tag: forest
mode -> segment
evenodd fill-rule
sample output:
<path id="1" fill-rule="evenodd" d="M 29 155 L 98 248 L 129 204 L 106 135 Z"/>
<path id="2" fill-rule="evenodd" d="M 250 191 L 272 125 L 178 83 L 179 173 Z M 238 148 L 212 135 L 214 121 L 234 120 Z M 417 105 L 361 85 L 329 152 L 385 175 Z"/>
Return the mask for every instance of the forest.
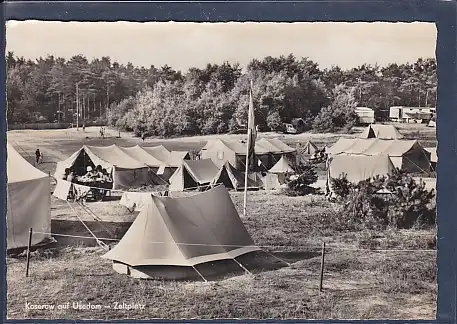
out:
<path id="1" fill-rule="evenodd" d="M 33 61 L 8 52 L 6 56 L 7 72 L 7 116 L 9 124 L 64 121 L 75 122 L 78 97 L 80 110 L 79 122 L 90 121 L 104 122 L 119 129 L 152 136 L 169 136 L 226 133 L 245 127 L 249 100 L 249 88 L 252 80 L 256 122 L 262 130 L 278 130 L 295 118 L 303 118 L 306 129 L 319 132 L 350 128 L 357 120 L 354 110 L 356 106 L 371 107 L 380 116 L 392 106 L 435 107 L 437 82 L 435 58 L 420 58 L 415 62 L 404 64 L 393 63 L 386 66 L 363 64 L 355 68 L 345 70 L 336 65 L 329 68 L 320 68 L 318 64 L 307 58 L 297 58 L 293 55 L 252 59 L 245 68 L 236 63 L 209 64 L 204 68 L 191 68 L 186 71 L 177 71 L 169 66 L 137 67 L 130 63 L 125 65 L 112 61 L 110 57 L 97 58 L 90 61 L 83 55 L 75 55 L 68 60 L 50 55 Z"/>

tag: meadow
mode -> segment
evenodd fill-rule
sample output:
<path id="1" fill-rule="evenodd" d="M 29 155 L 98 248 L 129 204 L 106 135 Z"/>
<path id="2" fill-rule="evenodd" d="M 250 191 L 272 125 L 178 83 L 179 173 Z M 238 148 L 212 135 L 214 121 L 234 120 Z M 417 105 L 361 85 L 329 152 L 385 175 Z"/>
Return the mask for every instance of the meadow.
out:
<path id="1" fill-rule="evenodd" d="M 254 191 L 248 195 L 248 216 L 241 218 L 256 245 L 288 262 L 290 266 L 275 270 L 244 273 L 214 281 L 164 281 L 135 279 L 114 272 L 110 261 L 99 257 L 105 252 L 90 239 L 69 239 L 56 236 L 58 243 L 49 249 L 32 252 L 29 278 L 25 276 L 25 255 L 7 257 L 7 315 L 9 319 L 150 319 L 154 318 L 175 319 L 214 319 L 218 318 L 275 319 L 436 319 L 436 271 L 435 230 L 397 230 L 348 232 L 340 230 L 333 222 L 338 216 L 337 205 L 328 201 L 322 196 L 288 197 L 280 192 Z M 65 159 L 83 145 L 109 145 L 115 143 L 122 146 L 142 144 L 142 140 L 124 132 L 119 139 L 117 131 L 110 130 L 106 139 L 100 139 L 97 128 L 86 128 L 85 132 L 76 129 L 34 131 L 30 130 L 10 131 L 7 139 L 25 157 L 33 163 L 35 149 L 39 148 L 45 156 L 39 169 L 53 174 L 56 162 Z M 92 230 L 100 236 L 108 235 L 106 228 L 113 232 L 120 227 L 125 231 L 136 215 L 114 201 L 87 203 L 91 211 L 104 221 L 103 226 L 81 211 L 82 218 L 90 224 Z M 67 203 L 52 198 L 52 231 L 69 235 L 90 236 Z M 358 136 L 359 128 L 352 134 L 311 134 L 289 135 L 266 133 L 260 136 L 279 137 L 292 146 L 310 139 L 320 147 L 334 143 L 340 136 L 349 137 Z M 165 140 L 157 138 L 146 139 L 144 145 L 163 145 L 171 150 L 199 150 L 211 136 Z M 419 125 L 396 125 L 407 138 L 418 138 L 425 147 L 436 146 L 435 129 Z M 326 245 L 323 291 L 319 291 L 321 248 L 323 241 Z M 243 193 L 230 192 L 238 212 L 242 215 Z M 145 304 L 144 309 L 114 309 L 116 303 Z M 73 309 L 73 301 L 100 306 L 95 309 Z M 54 309 L 29 309 L 33 305 L 55 305 Z M 238 138 L 244 135 L 220 135 L 220 137 Z M 172 193 L 177 196 L 190 193 Z"/>

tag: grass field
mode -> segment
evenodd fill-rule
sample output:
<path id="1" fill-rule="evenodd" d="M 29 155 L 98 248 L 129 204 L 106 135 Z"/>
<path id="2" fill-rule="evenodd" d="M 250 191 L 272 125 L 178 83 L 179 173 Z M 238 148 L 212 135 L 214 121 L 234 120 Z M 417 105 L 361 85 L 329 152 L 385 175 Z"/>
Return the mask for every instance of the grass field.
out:
<path id="1" fill-rule="evenodd" d="M 33 252 L 29 277 L 25 278 L 25 257 L 7 258 L 7 312 L 10 319 L 34 318 L 61 319 L 149 319 L 153 318 L 184 319 L 245 318 L 267 319 L 434 319 L 436 310 L 435 252 L 419 250 L 434 249 L 435 230 L 405 231 L 388 230 L 383 232 L 344 232 L 334 226 L 332 220 L 337 217 L 336 206 L 320 196 L 287 197 L 279 193 L 260 191 L 249 193 L 248 217 L 242 219 L 255 244 L 291 263 L 290 267 L 227 278 L 208 282 L 183 282 L 139 280 L 115 273 L 109 261 L 99 257 L 105 252 L 92 241 L 68 241 L 58 238 L 58 244 L 54 249 Z M 135 145 L 141 141 L 127 134 L 115 139 L 116 133 L 104 140 L 98 138 L 98 129 L 87 128 L 85 133 L 73 130 L 19 131 L 9 132 L 8 139 L 19 152 L 32 161 L 35 149 L 39 148 L 44 154 L 44 163 L 39 166 L 44 171 L 54 172 L 56 162 L 66 158 L 83 144 L 98 145 Z M 126 228 L 136 217 L 115 201 L 88 204 L 90 209 L 105 222 L 105 227 L 113 231 L 118 227 Z M 71 235 L 89 236 L 88 232 L 81 226 L 68 204 L 53 198 L 52 205 L 53 232 L 62 230 Z M 169 140 L 147 139 L 145 145 L 163 144 L 170 149 L 197 149 L 205 144 L 208 137 Z M 284 136 L 284 141 L 291 144 L 311 138 L 318 146 L 334 143 L 341 134 L 302 134 Z M 436 144 L 434 130 L 416 125 L 407 125 L 399 130 L 407 136 L 419 136 L 425 147 Z M 323 241 L 327 244 L 323 292 L 319 292 L 320 248 Z M 145 309 L 114 309 L 115 302 L 130 304 L 145 304 Z M 72 302 L 101 305 L 100 309 L 72 309 Z M 50 304 L 56 307 L 52 310 L 33 310 L 27 308 L 27 304 Z M 243 197 L 242 193 L 232 192 L 232 198 L 241 215 Z M 93 222 L 91 229 L 100 235 L 106 234 L 100 224 Z M 82 213 L 87 221 L 94 219 Z M 68 302 L 71 306 L 58 308 Z M 221 135 L 235 137 L 240 135 Z"/>

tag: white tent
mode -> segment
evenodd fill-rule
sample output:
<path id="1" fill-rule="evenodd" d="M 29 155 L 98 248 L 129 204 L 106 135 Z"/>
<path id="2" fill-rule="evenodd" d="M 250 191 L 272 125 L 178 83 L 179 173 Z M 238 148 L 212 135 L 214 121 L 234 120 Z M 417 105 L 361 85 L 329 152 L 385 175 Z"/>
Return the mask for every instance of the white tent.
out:
<path id="1" fill-rule="evenodd" d="M 50 234 L 42 234 L 51 232 L 50 201 L 51 201 L 50 184 L 50 177 L 46 174 L 34 167 L 28 162 L 8 143 L 7 146 L 7 176 L 8 180 L 7 189 L 7 249 L 11 249 L 25 247 L 28 245 L 29 233 L 31 227 L 35 233 L 32 237 L 32 245 L 36 245 L 43 242 L 51 239 Z"/>

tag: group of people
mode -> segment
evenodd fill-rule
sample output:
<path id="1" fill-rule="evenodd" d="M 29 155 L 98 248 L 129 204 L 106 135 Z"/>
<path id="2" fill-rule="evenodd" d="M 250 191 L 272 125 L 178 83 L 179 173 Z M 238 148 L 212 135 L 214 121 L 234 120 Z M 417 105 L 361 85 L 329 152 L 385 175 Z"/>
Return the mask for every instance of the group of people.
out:
<path id="1" fill-rule="evenodd" d="M 91 166 L 88 166 L 86 170 L 87 172 L 83 176 L 77 177 L 73 169 L 69 168 L 65 169 L 64 181 L 65 180 L 73 183 L 90 186 L 91 188 L 90 190 L 95 200 L 99 200 L 103 198 L 106 194 L 109 189 L 112 189 L 113 181 L 110 173 L 106 172 L 108 171 L 100 165 L 93 169 Z"/>

